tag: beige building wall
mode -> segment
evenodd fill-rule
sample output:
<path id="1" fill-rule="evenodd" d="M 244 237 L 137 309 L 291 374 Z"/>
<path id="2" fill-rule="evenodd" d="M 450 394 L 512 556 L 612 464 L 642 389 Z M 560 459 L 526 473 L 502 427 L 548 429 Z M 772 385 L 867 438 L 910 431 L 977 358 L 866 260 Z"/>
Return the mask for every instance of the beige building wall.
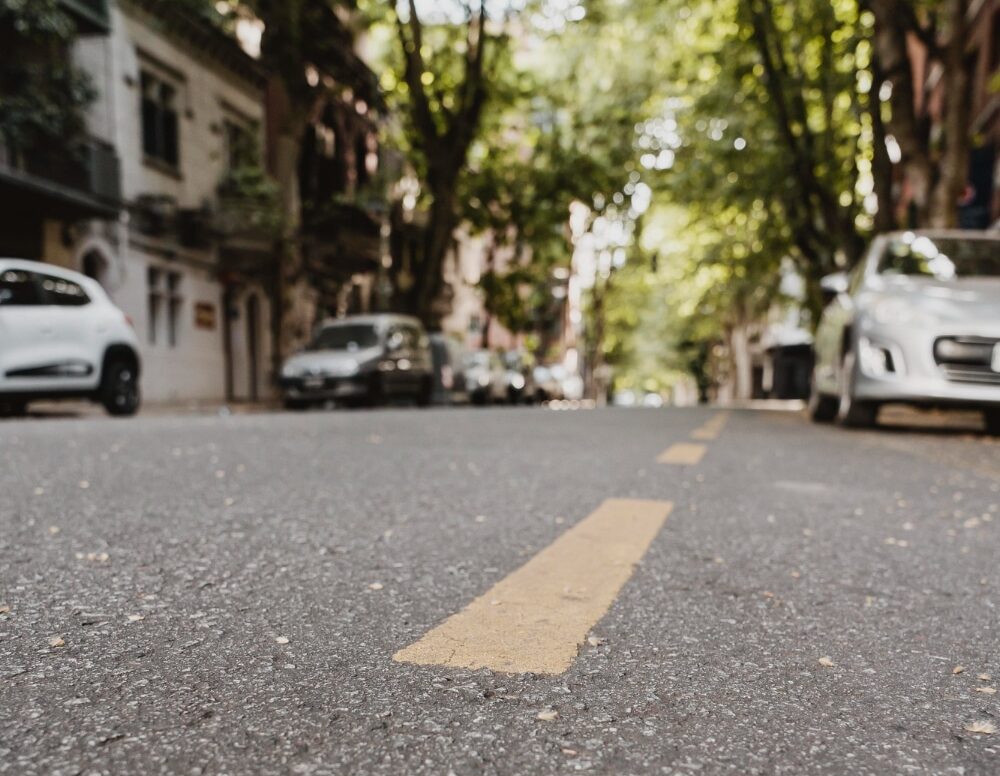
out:
<path id="1" fill-rule="evenodd" d="M 112 0 L 110 36 L 81 38 L 74 53 L 78 63 L 90 74 L 99 93 L 88 115 L 88 131 L 116 147 L 121 165 L 123 199 L 128 207 L 147 196 L 169 196 L 179 208 L 196 209 L 211 205 L 228 164 L 225 123 L 228 119 L 257 129 L 263 143 L 264 100 L 263 87 L 237 74 L 210 53 L 170 33 L 168 27 L 133 0 Z M 258 399 L 272 395 L 270 297 L 259 284 L 245 283 L 235 289 L 230 310 L 223 309 L 224 289 L 219 277 L 218 246 L 193 251 L 179 245 L 173 233 L 157 237 L 141 234 L 125 212 L 120 223 L 97 222 L 76 230 L 67 245 L 61 226 L 53 224 L 46 229 L 46 259 L 82 272 L 87 253 L 100 254 L 101 282 L 133 322 L 142 345 L 144 397 L 150 402 L 223 401 L 226 394 L 225 327 L 229 327 L 232 339 L 233 387 L 236 398 L 249 398 L 256 378 Z M 177 89 L 179 163 L 175 172 L 144 158 L 142 143 L 141 74 L 144 69 Z M 257 295 L 257 335 L 252 338 L 247 329 L 249 295 Z M 250 344 L 256 344 L 256 358 L 250 352 Z"/>

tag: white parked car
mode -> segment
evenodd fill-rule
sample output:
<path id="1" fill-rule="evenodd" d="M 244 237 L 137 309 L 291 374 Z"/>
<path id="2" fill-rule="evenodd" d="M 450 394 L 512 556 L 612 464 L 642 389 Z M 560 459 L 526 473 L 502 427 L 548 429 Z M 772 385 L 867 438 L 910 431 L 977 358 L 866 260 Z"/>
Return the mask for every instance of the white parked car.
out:
<path id="1" fill-rule="evenodd" d="M 929 231 L 888 234 L 877 238 L 865 260 L 850 274 L 825 277 L 823 288 L 832 300 L 824 313 L 816 337 L 816 358 L 811 405 L 812 419 L 822 422 L 836 419 L 848 426 L 869 426 L 875 423 L 879 405 L 896 402 L 920 406 L 979 409 L 983 412 L 989 433 L 1000 434 L 1000 238 L 983 232 Z"/>
<path id="2" fill-rule="evenodd" d="M 137 338 L 126 315 L 114 305 L 97 282 L 83 275 L 48 264 L 24 260 L 0 259 L 0 414 L 22 414 L 30 401 L 44 399 L 85 398 L 101 403 L 111 415 L 132 415 L 138 410 L 140 402 L 140 359 Z"/>

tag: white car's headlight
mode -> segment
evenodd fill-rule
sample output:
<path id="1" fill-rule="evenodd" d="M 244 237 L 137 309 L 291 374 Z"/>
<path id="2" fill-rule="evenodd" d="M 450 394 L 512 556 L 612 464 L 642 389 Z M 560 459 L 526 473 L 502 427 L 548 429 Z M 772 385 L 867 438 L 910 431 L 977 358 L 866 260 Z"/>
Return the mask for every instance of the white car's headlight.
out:
<path id="1" fill-rule="evenodd" d="M 282 366 L 281 375 L 284 378 L 291 378 L 299 376 L 300 370 L 294 363 L 287 363 Z"/>

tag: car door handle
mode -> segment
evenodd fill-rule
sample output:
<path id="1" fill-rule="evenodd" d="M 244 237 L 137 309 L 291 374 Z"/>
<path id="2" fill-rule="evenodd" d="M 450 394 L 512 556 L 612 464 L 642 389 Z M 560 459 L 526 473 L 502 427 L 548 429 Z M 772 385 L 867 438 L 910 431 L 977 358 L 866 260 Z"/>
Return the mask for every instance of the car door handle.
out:
<path id="1" fill-rule="evenodd" d="M 54 333 L 54 329 L 51 327 L 43 326 L 40 330 L 41 334 L 48 336 L 52 335 Z"/>

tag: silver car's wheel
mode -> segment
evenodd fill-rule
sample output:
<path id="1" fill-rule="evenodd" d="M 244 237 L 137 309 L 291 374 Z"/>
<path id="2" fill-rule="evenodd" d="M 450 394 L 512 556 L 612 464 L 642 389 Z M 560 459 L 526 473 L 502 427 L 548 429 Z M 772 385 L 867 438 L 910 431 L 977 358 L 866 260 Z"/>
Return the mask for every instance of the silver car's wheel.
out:
<path id="1" fill-rule="evenodd" d="M 1000 408 L 985 409 L 983 413 L 986 433 L 995 436 L 1000 436 Z"/>
<path id="2" fill-rule="evenodd" d="M 840 391 L 837 422 L 846 427 L 861 428 L 874 426 L 877 419 L 878 407 L 876 403 L 857 400 L 854 395 L 854 381 L 856 365 L 856 356 L 852 351 L 844 356 L 840 377 Z"/>
<path id="3" fill-rule="evenodd" d="M 834 421 L 837 417 L 839 405 L 839 401 L 837 397 L 821 393 L 816 384 L 815 374 L 813 375 L 808 406 L 808 412 L 812 421 L 818 423 L 829 423 Z"/>

